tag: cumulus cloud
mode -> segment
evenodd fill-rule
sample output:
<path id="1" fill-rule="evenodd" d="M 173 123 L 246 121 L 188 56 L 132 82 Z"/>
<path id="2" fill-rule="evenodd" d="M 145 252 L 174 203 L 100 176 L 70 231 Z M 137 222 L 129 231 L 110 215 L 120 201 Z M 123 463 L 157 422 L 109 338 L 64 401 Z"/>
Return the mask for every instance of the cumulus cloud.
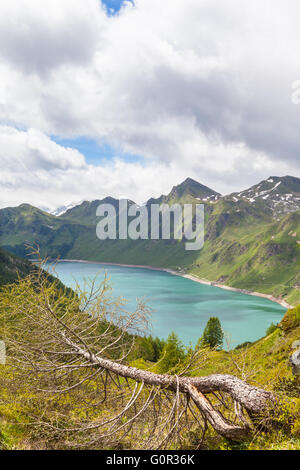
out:
<path id="1" fill-rule="evenodd" d="M 239 190 L 248 179 L 247 166 L 241 156 L 247 156 L 248 161 L 252 161 L 253 167 L 251 175 L 257 182 L 257 174 L 266 167 L 269 175 L 275 170 L 279 175 L 286 172 L 287 166 L 274 165 L 264 154 L 253 154 L 242 144 L 227 147 L 221 142 L 215 142 L 213 157 L 207 158 L 203 166 L 194 161 L 184 161 L 158 162 L 148 160 L 144 163 L 126 162 L 117 157 L 100 165 L 88 164 L 82 154 L 75 149 L 62 147 L 38 130 L 32 129 L 24 131 L 7 126 L 0 126 L 0 182 L 1 194 L 0 207 L 13 206 L 23 203 L 27 203 L 52 210 L 62 205 L 83 200 L 101 199 L 109 195 L 118 198 L 129 198 L 141 204 L 151 197 L 157 197 L 170 191 L 173 185 L 181 183 L 187 176 L 200 179 L 221 192 L 226 189 L 230 182 L 226 177 L 228 164 L 234 167 L 237 161 L 241 162 L 241 166 L 230 172 L 231 181 L 231 189 Z M 212 152 L 212 145 L 203 138 L 195 141 L 190 141 L 191 151 Z M 217 169 L 214 162 L 227 153 L 230 157 Z M 232 175 L 236 181 L 232 186 Z"/>
<path id="2" fill-rule="evenodd" d="M 0 177 L 1 199 L 0 206 L 14 205 L 25 202 L 38 206 L 53 209 L 64 202 L 68 203 L 85 199 L 103 198 L 107 196 L 138 198 L 138 202 L 143 202 L 152 195 L 159 195 L 168 175 L 171 181 L 182 177 L 178 168 L 161 164 L 157 165 L 149 164 L 145 166 L 138 163 L 126 163 L 117 157 L 101 166 L 88 165 L 83 155 L 71 148 L 65 148 L 57 144 L 44 134 L 34 129 L 27 131 L 20 131 L 8 126 L 0 126 L 0 165 L 2 169 Z M 151 184 L 151 191 L 149 185 L 149 180 Z"/>
<path id="3" fill-rule="evenodd" d="M 11 0 L 7 2 L 1 2 L 0 29 L 0 53 L 3 58 L 14 67 L 19 68 L 25 73 L 34 73 L 43 74 L 46 80 L 45 74 L 64 64 L 85 65 L 91 60 L 101 36 L 101 26 L 105 19 L 105 14 L 94 0 L 77 1 L 71 0 L 54 0 L 43 2 L 36 0 Z"/>
<path id="4" fill-rule="evenodd" d="M 291 84 L 300 76 L 297 45 L 300 39 L 298 23 L 300 8 L 298 0 L 253 0 L 247 3 L 236 0 L 136 0 L 134 7 L 128 2 L 117 16 L 107 16 L 99 0 L 12 0 L 0 3 L 0 120 L 8 129 L 1 128 L 9 145 L 1 147 L 2 159 L 27 138 L 21 164 L 13 155 L 9 160 L 5 178 L 13 185 L 14 178 L 21 178 L 21 172 L 12 168 L 13 162 L 25 171 L 40 172 L 50 189 L 65 185 L 66 197 L 59 190 L 51 198 L 74 199 L 74 180 L 80 188 L 80 197 L 91 197 L 93 183 L 112 195 L 127 195 L 134 199 L 142 199 L 158 192 L 165 192 L 185 177 L 192 176 L 222 192 L 240 189 L 272 174 L 300 174 L 299 151 L 300 108 L 291 103 Z M 87 136 L 100 142 L 104 139 L 122 151 L 140 155 L 145 158 L 145 165 L 130 164 L 117 160 L 100 167 L 93 167 L 85 162 L 83 156 L 70 149 L 64 150 L 51 141 L 47 135 L 69 137 Z M 13 127 L 38 130 L 13 131 Z M 56 183 L 49 177 L 55 173 Z"/>
<path id="5" fill-rule="evenodd" d="M 47 170 L 56 169 L 61 170 L 84 168 L 85 164 L 85 159 L 77 150 L 63 147 L 58 145 L 41 132 L 31 128 L 27 131 L 19 131 L 8 126 L 0 126 L 0 156 L 2 169 L 7 170 L 11 170 L 17 173 L 23 172 L 24 169 L 30 172 L 36 170 Z"/>

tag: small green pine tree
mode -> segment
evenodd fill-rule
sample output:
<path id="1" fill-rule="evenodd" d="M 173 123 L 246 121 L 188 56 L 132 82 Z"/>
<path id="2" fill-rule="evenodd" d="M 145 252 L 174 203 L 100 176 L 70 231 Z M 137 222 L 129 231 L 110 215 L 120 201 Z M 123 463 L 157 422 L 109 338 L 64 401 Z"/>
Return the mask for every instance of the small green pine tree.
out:
<path id="1" fill-rule="evenodd" d="M 154 362 L 158 361 L 164 347 L 165 346 L 165 342 L 157 337 L 153 339 L 152 335 L 147 337 L 142 337 L 137 339 L 137 352 L 142 359 L 149 361 Z"/>
<path id="2" fill-rule="evenodd" d="M 213 349 L 216 348 L 222 348 L 223 344 L 224 335 L 223 332 L 219 318 L 215 317 L 211 317 L 208 321 L 206 327 L 205 327 L 203 335 L 200 341 L 201 346 L 204 347 L 209 347 Z"/>
<path id="3" fill-rule="evenodd" d="M 176 334 L 173 331 L 169 336 L 163 350 L 161 355 L 162 359 L 159 363 L 159 372 L 164 373 L 169 371 L 185 358 L 185 353 L 183 345 Z"/>

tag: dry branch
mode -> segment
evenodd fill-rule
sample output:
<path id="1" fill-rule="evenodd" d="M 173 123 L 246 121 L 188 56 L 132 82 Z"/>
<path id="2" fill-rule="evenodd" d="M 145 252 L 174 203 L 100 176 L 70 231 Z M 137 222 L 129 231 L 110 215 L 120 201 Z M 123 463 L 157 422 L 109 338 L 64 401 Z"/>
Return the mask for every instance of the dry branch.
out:
<path id="1" fill-rule="evenodd" d="M 261 414 L 274 400 L 274 396 L 269 392 L 250 385 L 234 376 L 217 374 L 201 377 L 188 377 L 188 371 L 201 353 L 195 351 L 178 375 L 160 374 L 126 365 L 126 359 L 134 346 L 134 333 L 140 333 L 148 324 L 148 310 L 141 302 L 135 312 L 129 313 L 124 310 L 124 302 L 119 299 L 112 300 L 105 281 L 97 289 L 94 281 L 90 295 L 80 291 L 74 297 L 60 291 L 39 271 L 36 275 L 31 275 L 16 286 L 8 287 L 0 297 L 0 303 L 10 362 L 22 377 L 22 381 L 33 383 L 38 389 L 53 395 L 66 393 L 78 395 L 81 404 L 85 404 L 85 418 L 78 419 L 78 425 L 69 424 L 67 415 L 62 418 L 64 425 L 51 423 L 37 417 L 35 422 L 40 426 L 45 426 L 54 433 L 81 433 L 79 446 L 105 446 L 115 434 L 119 440 L 138 434 L 141 440 L 141 429 L 144 429 L 144 445 L 148 448 L 160 448 L 168 446 L 172 440 L 180 447 L 183 433 L 195 426 L 201 431 L 203 442 L 208 422 L 217 433 L 229 439 L 240 440 L 247 438 L 252 431 L 251 418 Z M 90 411 L 104 406 L 101 417 L 89 419 Z"/>

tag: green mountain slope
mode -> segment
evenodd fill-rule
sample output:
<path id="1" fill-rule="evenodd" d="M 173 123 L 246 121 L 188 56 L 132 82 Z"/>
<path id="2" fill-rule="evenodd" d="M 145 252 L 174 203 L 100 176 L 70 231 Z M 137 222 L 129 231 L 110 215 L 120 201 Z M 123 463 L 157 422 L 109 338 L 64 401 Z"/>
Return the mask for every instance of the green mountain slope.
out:
<path id="1" fill-rule="evenodd" d="M 24 257 L 28 254 L 25 244 L 32 245 L 36 244 L 40 246 L 43 256 L 63 257 L 66 256 L 72 247 L 76 239 L 83 236 L 86 228 L 85 226 L 71 221 L 58 218 L 27 204 L 18 207 L 8 208 L 0 210 L 0 241 L 3 248 L 17 255 Z"/>
<path id="2" fill-rule="evenodd" d="M 18 279 L 23 278 L 36 271 L 36 266 L 28 260 L 20 258 L 0 248 L 0 287 L 8 284 L 15 283 Z M 55 282 L 57 289 L 63 291 L 69 295 L 74 295 L 72 289 L 66 287 L 56 278 L 45 271 L 43 271 L 45 277 L 51 282 Z"/>
<path id="3" fill-rule="evenodd" d="M 8 284 L 17 280 L 18 276 L 23 277 L 30 274 L 32 267 L 31 263 L 28 261 L 15 256 L 1 249 L 0 250 L 0 285 Z"/>
<path id="4" fill-rule="evenodd" d="M 215 223 L 211 222 L 211 229 L 212 233 L 208 233 L 208 238 L 196 261 L 188 268 L 189 272 L 212 281 L 238 288 L 265 293 L 284 298 L 291 304 L 299 302 L 300 296 L 299 286 L 300 282 L 300 273 L 299 268 L 300 254 L 295 234 L 300 234 L 300 210 L 283 218 L 280 223 L 268 220 L 254 220 L 249 217 L 241 217 L 239 222 L 230 223 L 230 215 L 226 224 L 220 222 L 220 216 L 223 220 L 224 214 L 220 214 Z M 221 233 L 217 227 L 221 226 Z"/>
<path id="5" fill-rule="evenodd" d="M 105 262 L 146 265 L 169 268 L 197 275 L 201 278 L 238 288 L 270 294 L 284 299 L 291 304 L 300 303 L 299 252 L 297 248 L 300 240 L 300 208 L 297 201 L 300 179 L 290 177 L 278 178 L 272 177 L 259 185 L 241 194 L 222 197 L 212 190 L 190 179 L 173 188 L 170 194 L 157 199 L 149 199 L 147 206 L 155 202 L 172 204 L 177 202 L 197 204 L 201 200 L 205 206 L 205 245 L 201 251 L 186 251 L 184 241 L 170 240 L 98 240 L 95 227 L 99 219 L 95 215 L 100 202 L 113 204 L 118 215 L 118 200 L 111 198 L 83 203 L 69 210 L 58 218 L 28 205 L 0 210 L 0 242 L 3 248 L 24 258 L 26 252 L 25 243 L 40 245 L 42 255 L 54 258 L 77 259 Z M 277 187 L 283 202 L 293 194 L 293 204 L 284 204 L 289 210 L 274 213 L 274 205 L 277 201 Z M 260 189 L 263 195 L 253 198 Z"/>

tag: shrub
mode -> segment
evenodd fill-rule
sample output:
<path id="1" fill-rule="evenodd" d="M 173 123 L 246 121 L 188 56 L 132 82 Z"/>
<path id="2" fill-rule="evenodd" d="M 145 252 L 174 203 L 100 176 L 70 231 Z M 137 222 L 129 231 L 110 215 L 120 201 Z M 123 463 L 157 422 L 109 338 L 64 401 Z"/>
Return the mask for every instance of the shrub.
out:
<path id="1" fill-rule="evenodd" d="M 274 389 L 276 391 L 281 392 L 290 397 L 299 398 L 300 396 L 300 376 L 298 375 L 292 378 L 282 377 L 284 378 L 279 378 L 278 382 L 275 384 Z"/>
<path id="2" fill-rule="evenodd" d="M 279 326 L 285 333 L 299 326 L 300 326 L 300 305 L 296 307 L 287 311 L 287 312 L 280 323 Z"/>
<path id="3" fill-rule="evenodd" d="M 246 348 L 248 346 L 252 345 L 253 343 L 249 341 L 247 341 L 243 343 L 236 346 L 235 349 L 236 350 L 238 350 Z"/>
<path id="4" fill-rule="evenodd" d="M 266 336 L 268 336 L 272 334 L 278 327 L 278 324 L 274 325 L 276 324 L 272 323 L 271 324 L 266 331 Z"/>

